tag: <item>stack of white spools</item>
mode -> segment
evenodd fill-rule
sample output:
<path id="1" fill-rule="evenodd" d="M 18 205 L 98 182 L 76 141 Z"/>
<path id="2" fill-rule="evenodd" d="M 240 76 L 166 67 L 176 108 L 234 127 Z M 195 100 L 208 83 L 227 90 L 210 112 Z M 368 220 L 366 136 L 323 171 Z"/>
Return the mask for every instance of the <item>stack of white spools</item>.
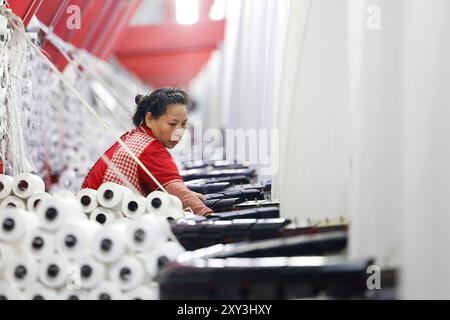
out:
<path id="1" fill-rule="evenodd" d="M 167 218 L 177 218 L 183 216 L 182 204 L 177 198 L 161 192 L 153 192 L 146 198 L 137 195 L 127 188 L 113 183 L 105 183 L 97 190 L 82 190 L 76 195 L 63 190 L 53 194 L 45 193 L 45 184 L 39 177 L 31 174 L 21 174 L 13 178 L 5 175 L 0 175 L 0 299 L 90 299 L 94 300 L 139 299 L 159 299 L 159 289 L 154 280 L 160 265 L 174 259 L 185 250 L 178 242 L 172 233 Z"/>

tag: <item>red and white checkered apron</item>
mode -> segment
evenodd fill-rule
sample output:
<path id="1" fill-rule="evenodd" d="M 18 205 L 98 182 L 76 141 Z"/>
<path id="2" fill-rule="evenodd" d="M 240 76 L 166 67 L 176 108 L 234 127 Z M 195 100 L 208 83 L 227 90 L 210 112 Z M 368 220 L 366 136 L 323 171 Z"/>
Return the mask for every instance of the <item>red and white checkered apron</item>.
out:
<path id="1" fill-rule="evenodd" d="M 142 195 L 146 194 L 139 181 L 138 172 L 138 165 L 122 146 L 119 146 L 115 151 L 111 160 L 114 165 L 130 182 Z M 144 150 L 156 139 L 145 133 L 141 128 L 137 128 L 124 138 L 124 143 L 139 159 Z M 103 178 L 103 183 L 108 182 L 113 182 L 121 185 L 125 185 L 122 181 L 109 166 Z"/>

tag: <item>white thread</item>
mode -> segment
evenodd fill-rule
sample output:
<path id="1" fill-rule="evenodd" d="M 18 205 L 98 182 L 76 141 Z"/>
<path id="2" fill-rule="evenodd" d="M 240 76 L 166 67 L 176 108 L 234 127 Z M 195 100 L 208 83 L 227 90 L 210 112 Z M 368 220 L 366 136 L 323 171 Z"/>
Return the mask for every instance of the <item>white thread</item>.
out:
<path id="1" fill-rule="evenodd" d="M 18 17 L 11 13 L 7 13 L 5 14 L 4 10 L 0 8 L 0 12 L 7 17 L 10 21 L 15 22 L 19 21 L 19 26 L 14 23 L 11 23 L 11 25 L 15 31 L 25 39 L 26 41 L 46 63 L 56 74 L 60 79 L 83 105 L 101 124 L 108 132 L 120 145 L 131 157 L 144 171 L 155 183 L 163 192 L 168 193 L 165 189 L 153 175 L 137 157 L 128 147 L 122 140 L 119 136 L 116 135 L 106 122 L 105 123 L 102 119 L 85 100 L 80 94 L 65 77 L 41 51 L 41 50 L 32 43 L 24 32 L 20 29 L 20 25 L 23 30 L 23 25 Z"/>

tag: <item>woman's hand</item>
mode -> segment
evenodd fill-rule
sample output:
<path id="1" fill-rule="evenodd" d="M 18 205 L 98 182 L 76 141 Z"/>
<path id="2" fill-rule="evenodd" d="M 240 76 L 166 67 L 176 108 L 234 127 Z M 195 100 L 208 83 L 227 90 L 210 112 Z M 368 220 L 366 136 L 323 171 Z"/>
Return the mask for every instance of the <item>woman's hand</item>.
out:
<path id="1" fill-rule="evenodd" d="M 166 185 L 165 187 L 168 193 L 178 197 L 182 202 L 184 208 L 191 208 L 192 212 L 195 214 L 206 216 L 215 213 L 211 209 L 206 206 L 203 202 L 205 199 L 204 195 L 192 191 L 188 189 L 182 181 L 175 181 Z"/>
<path id="2" fill-rule="evenodd" d="M 192 191 L 197 198 L 203 202 L 205 201 L 205 196 L 202 194 L 195 192 Z"/>

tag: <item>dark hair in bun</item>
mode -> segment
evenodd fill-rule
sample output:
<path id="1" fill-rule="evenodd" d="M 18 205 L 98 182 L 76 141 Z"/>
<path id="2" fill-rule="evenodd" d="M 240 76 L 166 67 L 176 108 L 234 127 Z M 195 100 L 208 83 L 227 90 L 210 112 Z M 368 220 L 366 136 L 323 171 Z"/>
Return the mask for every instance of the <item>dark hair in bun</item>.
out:
<path id="1" fill-rule="evenodd" d="M 135 100 L 137 107 L 135 113 L 133 117 L 133 122 L 136 127 L 140 126 L 145 120 L 146 114 L 151 111 L 153 118 L 157 119 L 162 115 L 166 114 L 168 106 L 175 104 L 179 104 L 188 106 L 190 103 L 190 98 L 188 94 L 184 91 L 180 89 L 174 88 L 162 88 L 157 90 L 146 96 L 142 95 L 136 95 Z"/>
<path id="2" fill-rule="evenodd" d="M 143 99 L 144 97 L 144 95 L 138 95 L 135 97 L 135 101 L 136 105 L 139 105 Z"/>

